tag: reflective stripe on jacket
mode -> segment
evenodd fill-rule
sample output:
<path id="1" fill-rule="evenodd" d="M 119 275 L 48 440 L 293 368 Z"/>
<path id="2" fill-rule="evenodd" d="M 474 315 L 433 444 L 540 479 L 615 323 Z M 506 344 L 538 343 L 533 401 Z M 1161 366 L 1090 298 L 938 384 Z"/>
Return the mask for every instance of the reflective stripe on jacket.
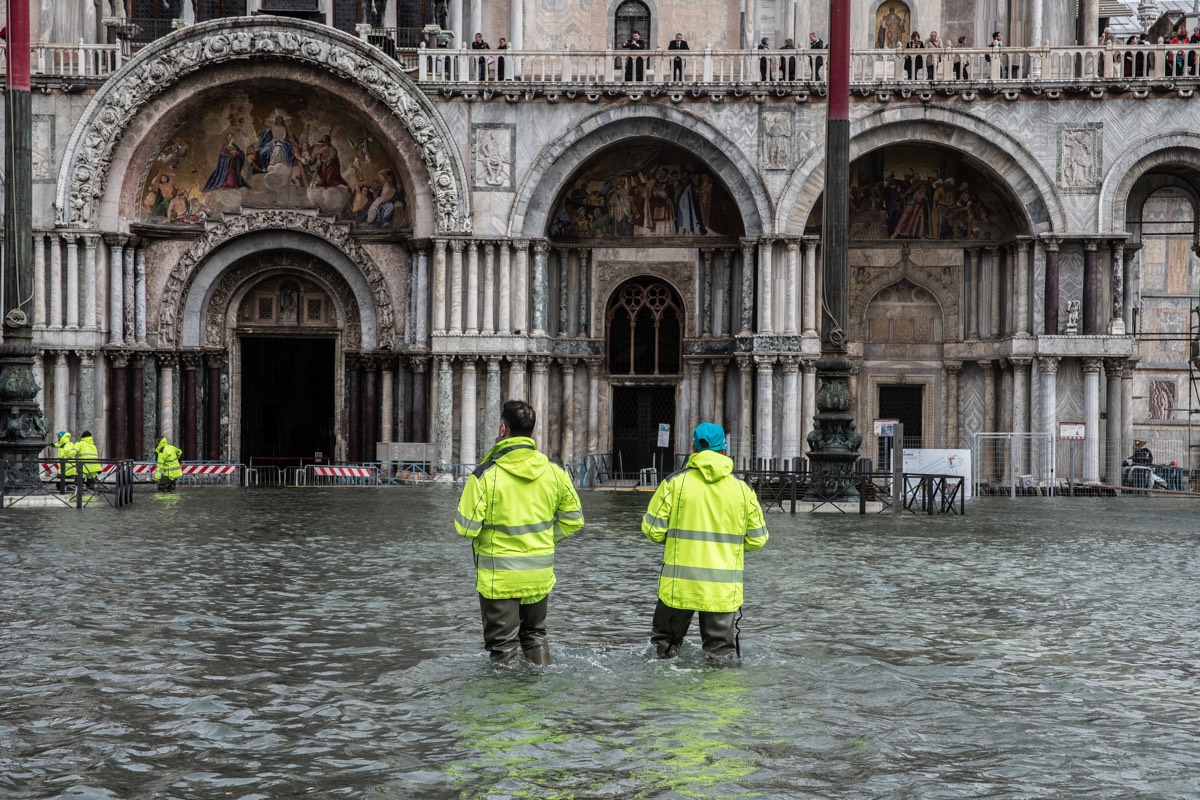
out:
<path id="1" fill-rule="evenodd" d="M 664 544 L 664 561 L 658 585 L 658 596 L 666 605 L 679 609 L 721 613 L 736 611 L 742 606 L 744 553 L 760 549 L 769 538 L 759 499 L 746 483 L 732 475 L 733 461 L 723 454 L 706 450 L 692 454 L 684 469 L 670 476 L 659 485 L 642 520 L 642 532 L 653 541 Z"/>
<path id="2" fill-rule="evenodd" d="M 495 444 L 466 482 L 455 516 L 455 532 L 473 542 L 478 592 L 487 599 L 522 599 L 534 602 L 549 593 L 555 582 L 553 563 L 556 543 L 580 529 L 584 522 L 579 499 L 567 473 L 537 450 L 533 439 L 526 437 L 510 437 Z"/>
<path id="3" fill-rule="evenodd" d="M 85 436 L 76 443 L 75 454 L 79 460 L 84 476 L 88 478 L 94 477 L 100 472 L 102 465 L 98 458 L 98 451 L 91 436 Z"/>

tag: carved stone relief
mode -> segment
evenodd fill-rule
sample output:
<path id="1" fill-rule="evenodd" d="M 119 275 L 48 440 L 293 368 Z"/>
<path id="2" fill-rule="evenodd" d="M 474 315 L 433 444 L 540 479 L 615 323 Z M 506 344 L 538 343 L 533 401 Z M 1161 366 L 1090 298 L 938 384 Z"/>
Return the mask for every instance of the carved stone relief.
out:
<path id="1" fill-rule="evenodd" d="M 1060 126 L 1058 147 L 1059 153 L 1059 183 L 1064 189 L 1089 190 L 1097 188 L 1100 171 L 1100 130 L 1099 123 L 1085 126 Z"/>

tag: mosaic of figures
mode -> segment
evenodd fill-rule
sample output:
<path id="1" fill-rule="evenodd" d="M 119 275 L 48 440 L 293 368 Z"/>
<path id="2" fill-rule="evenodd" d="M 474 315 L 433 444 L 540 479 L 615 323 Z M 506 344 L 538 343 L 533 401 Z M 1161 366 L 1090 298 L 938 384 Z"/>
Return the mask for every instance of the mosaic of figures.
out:
<path id="1" fill-rule="evenodd" d="M 327 101 L 317 102 L 298 94 L 282 92 L 242 93 L 204 108 L 177 126 L 150 163 L 141 196 L 138 220 L 155 224 L 194 225 L 226 212 L 238 213 L 245 207 L 315 209 L 338 220 L 378 228 L 408 227 L 411 223 L 405 188 L 395 163 L 377 137 L 342 109 Z"/>
<path id="2" fill-rule="evenodd" d="M 699 159 L 679 149 L 654 145 L 616 148 L 593 159 L 572 181 L 559 200 L 550 223 L 549 236 L 557 240 L 619 237 L 708 236 L 736 237 L 742 235 L 744 229 L 738 209 L 720 179 Z"/>
<path id="3" fill-rule="evenodd" d="M 998 239 L 1018 232 L 1025 227 L 1008 211 L 1015 201 L 999 196 L 984 176 L 950 151 L 897 147 L 873 153 L 858 160 L 852 167 L 850 194 L 851 239 L 881 240 L 885 239 L 934 240 Z"/>

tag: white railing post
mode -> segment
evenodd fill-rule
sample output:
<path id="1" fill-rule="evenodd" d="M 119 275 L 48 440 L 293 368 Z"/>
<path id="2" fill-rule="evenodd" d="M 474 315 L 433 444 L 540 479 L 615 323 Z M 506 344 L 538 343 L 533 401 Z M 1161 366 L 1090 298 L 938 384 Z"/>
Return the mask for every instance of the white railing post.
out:
<path id="1" fill-rule="evenodd" d="M 710 84 L 713 80 L 713 58 L 711 45 L 706 45 L 703 63 L 703 81 Z"/>
<path id="2" fill-rule="evenodd" d="M 418 46 L 418 55 L 417 59 L 418 67 L 418 81 L 424 81 L 428 79 L 428 69 L 426 47 L 423 41 Z"/>

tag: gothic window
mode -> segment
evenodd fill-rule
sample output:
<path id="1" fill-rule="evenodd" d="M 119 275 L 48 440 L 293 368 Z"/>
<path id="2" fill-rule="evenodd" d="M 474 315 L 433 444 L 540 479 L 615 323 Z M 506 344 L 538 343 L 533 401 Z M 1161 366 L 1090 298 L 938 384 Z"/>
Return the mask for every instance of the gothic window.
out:
<path id="1" fill-rule="evenodd" d="M 651 18 L 648 6 L 639 0 L 627 0 L 618 7 L 615 14 L 615 28 L 613 46 L 619 48 L 627 41 L 634 30 L 638 31 L 647 48 L 651 47 Z"/>
<path id="2" fill-rule="evenodd" d="M 673 289 L 663 281 L 646 277 L 625 283 L 615 294 L 607 314 L 606 324 L 609 346 L 609 371 L 611 375 L 676 375 L 680 372 L 683 317 L 681 306 Z"/>

